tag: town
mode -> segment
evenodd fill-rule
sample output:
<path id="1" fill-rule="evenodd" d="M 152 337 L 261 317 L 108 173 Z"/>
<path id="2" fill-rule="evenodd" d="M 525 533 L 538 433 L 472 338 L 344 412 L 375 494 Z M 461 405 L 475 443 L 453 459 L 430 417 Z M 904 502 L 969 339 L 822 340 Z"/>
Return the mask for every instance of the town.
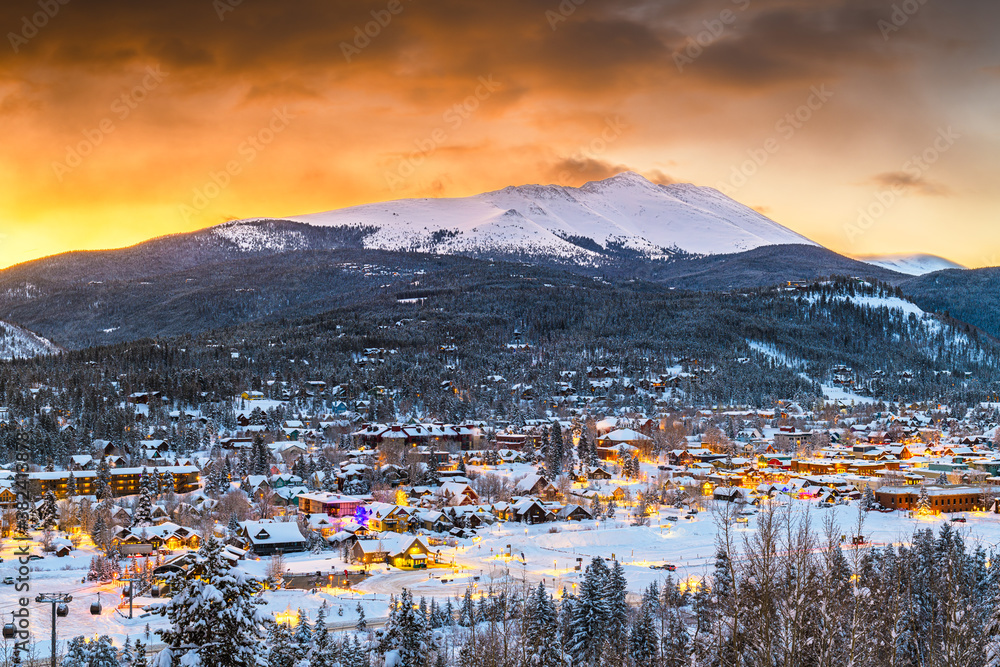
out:
<path id="1" fill-rule="evenodd" d="M 392 610 L 390 598 L 406 591 L 458 607 L 462 596 L 517 582 L 547 587 L 556 598 L 580 585 L 586 563 L 595 556 L 624 564 L 634 595 L 668 575 L 694 590 L 714 566 L 719 530 L 753 531 L 760 513 L 784 505 L 798 512 L 824 509 L 840 518 L 843 548 L 895 543 L 921 525 L 969 525 L 978 540 L 1000 540 L 1000 412 L 991 402 L 959 410 L 950 406 L 856 401 L 780 401 L 770 409 L 698 408 L 607 414 L 565 407 L 565 391 L 542 400 L 555 407 L 550 417 L 501 422 L 370 421 L 371 400 L 343 401 L 340 387 L 308 379 L 297 386 L 282 382 L 268 383 L 268 391 L 246 390 L 228 400 L 232 412 L 219 422 L 211 411 L 187 408 L 158 391 L 138 391 L 124 396 L 119 407 L 141 433 L 131 446 L 124 440 L 91 439 L 87 453 L 30 465 L 23 476 L 32 500 L 29 513 L 17 512 L 18 472 L 13 464 L 0 473 L 0 529 L 4 538 L 1 598 L 6 612 L 14 605 L 18 550 L 29 542 L 33 585 L 71 590 L 75 601 L 62 628 L 100 632 L 125 645 L 138 637 L 150 650 L 157 647 L 155 607 L 171 595 L 172 576 L 189 571 L 207 541 L 218 541 L 226 558 L 259 578 L 272 618 L 290 624 L 314 622 L 316 613 L 337 613 L 338 628 L 378 627 Z M 34 419 L 61 434 L 75 433 L 74 415 L 36 402 Z M 0 407 L 0 431 L 9 443 L 33 415 Z M 581 371 L 594 383 L 626 384 L 614 367 L 589 367 Z M 41 635 L 32 646 L 40 656 L 48 649 Z M 317 413 L 307 408 L 318 403 L 335 409 Z M 66 573 L 75 571 L 76 582 L 66 587 Z"/>

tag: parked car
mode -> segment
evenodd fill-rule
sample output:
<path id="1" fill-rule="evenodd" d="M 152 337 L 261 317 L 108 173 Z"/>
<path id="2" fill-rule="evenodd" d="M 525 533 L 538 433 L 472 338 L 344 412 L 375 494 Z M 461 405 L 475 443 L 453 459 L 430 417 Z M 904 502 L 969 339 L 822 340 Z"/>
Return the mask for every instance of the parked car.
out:
<path id="1" fill-rule="evenodd" d="M 967 519 L 964 517 L 954 517 L 949 520 L 952 522 L 962 523 L 966 523 Z"/>
<path id="2" fill-rule="evenodd" d="M 3 584 L 8 585 L 14 585 L 15 581 L 13 577 L 12 576 L 8 576 L 3 578 Z"/>
<path id="3" fill-rule="evenodd" d="M 649 565 L 650 569 L 659 570 L 659 569 L 666 570 L 671 572 L 676 571 L 676 566 L 668 563 L 658 564 Z"/>
<path id="4" fill-rule="evenodd" d="M 679 521 L 679 517 L 674 515 L 672 515 L 666 517 L 666 521 L 669 521 L 674 522 Z"/>

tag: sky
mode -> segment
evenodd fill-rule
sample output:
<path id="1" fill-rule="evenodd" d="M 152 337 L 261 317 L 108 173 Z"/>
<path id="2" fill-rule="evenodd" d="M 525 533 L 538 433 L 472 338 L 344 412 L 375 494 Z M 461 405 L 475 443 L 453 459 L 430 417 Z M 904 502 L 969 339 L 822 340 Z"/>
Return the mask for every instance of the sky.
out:
<path id="1" fill-rule="evenodd" d="M 0 5 L 0 128 L 0 267 L 68 250 L 120 247 L 165 234 L 192 231 L 236 218 L 288 216 L 389 199 L 465 195 L 528 183 L 580 185 L 630 168 L 657 182 L 687 182 L 714 187 L 835 251 L 850 255 L 929 252 L 972 266 L 1000 265 L 1000 187 L 996 186 L 1000 149 L 1000 4 L 993 0 L 521 0 L 410 0 L 265 2 L 261 0 L 177 0 L 159 3 L 118 0 L 9 0 Z"/>

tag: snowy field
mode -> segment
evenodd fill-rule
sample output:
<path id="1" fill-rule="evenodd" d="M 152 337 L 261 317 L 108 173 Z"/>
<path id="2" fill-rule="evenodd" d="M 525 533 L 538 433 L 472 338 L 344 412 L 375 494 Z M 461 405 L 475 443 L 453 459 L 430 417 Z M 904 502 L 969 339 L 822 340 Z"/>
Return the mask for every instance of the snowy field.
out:
<path id="1" fill-rule="evenodd" d="M 651 518 L 650 526 L 632 526 L 624 519 L 526 526 L 515 523 L 499 524 L 482 531 L 476 540 L 464 540 L 456 547 L 442 547 L 441 555 L 455 567 L 439 567 L 421 571 L 404 571 L 380 565 L 371 569 L 375 573 L 352 591 L 325 588 L 318 591 L 287 590 L 264 592 L 265 611 L 277 615 L 302 608 L 312 620 L 324 601 L 330 607 L 328 621 L 334 629 L 354 628 L 359 602 L 371 626 L 377 627 L 386 615 L 389 595 L 408 587 L 416 597 L 457 598 L 470 586 L 476 593 L 506 582 L 517 586 L 523 581 L 572 590 L 582 573 L 573 568 L 581 557 L 584 568 L 592 557 L 616 558 L 624 564 L 631 592 L 637 594 L 654 581 L 662 582 L 668 575 L 679 581 L 702 578 L 711 570 L 714 559 L 717 525 L 712 511 L 701 511 L 695 519 L 665 520 L 669 516 L 683 516 L 679 510 L 668 509 Z M 41 593 L 72 593 L 69 616 L 58 620 L 60 643 L 75 635 L 110 635 L 119 645 L 128 637 L 156 644 L 158 638 L 146 634 L 163 626 L 163 619 L 136 608 L 134 619 L 127 619 L 127 608 L 116 609 L 121 593 L 114 585 L 83 582 L 93 552 L 85 549 L 63 558 L 49 557 L 32 563 L 30 599 Z M 916 519 L 899 512 L 887 513 L 870 512 L 865 515 L 864 536 L 877 546 L 908 541 L 915 529 L 938 529 L 948 518 Z M 824 517 L 833 512 L 843 535 L 852 535 L 858 512 L 852 505 L 819 509 L 814 501 L 781 498 L 777 502 L 790 503 L 794 518 L 808 517 L 818 536 Z M 969 523 L 952 525 L 970 542 L 994 550 L 1000 541 L 1000 514 L 964 513 Z M 339 570 L 346 566 L 336 552 L 286 556 L 286 567 L 292 573 Z M 51 607 L 31 602 L 32 632 L 41 655 L 48 651 Z M 0 577 L 18 576 L 13 543 L 8 541 L 1 550 Z M 17 607 L 19 594 L 12 585 L 0 585 L 0 609 L 5 617 Z M 242 566 L 251 574 L 263 576 L 268 560 L 245 561 Z M 733 526 L 738 539 L 753 534 L 756 518 L 751 516 L 749 523 Z M 100 596 L 104 611 L 96 617 L 90 614 L 90 606 Z M 675 564 L 678 571 L 671 573 L 648 566 L 666 563 Z"/>

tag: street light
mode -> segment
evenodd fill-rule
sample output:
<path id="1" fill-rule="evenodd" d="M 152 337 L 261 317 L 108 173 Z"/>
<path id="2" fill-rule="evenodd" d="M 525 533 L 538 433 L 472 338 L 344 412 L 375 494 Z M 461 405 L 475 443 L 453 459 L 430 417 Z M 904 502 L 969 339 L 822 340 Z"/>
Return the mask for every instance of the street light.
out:
<path id="1" fill-rule="evenodd" d="M 52 627 L 51 650 L 51 667 L 56 667 L 56 629 L 57 607 L 70 603 L 73 599 L 72 595 L 64 594 L 60 594 L 44 595 L 40 594 L 34 599 L 39 604 L 48 603 L 52 605 Z"/>

